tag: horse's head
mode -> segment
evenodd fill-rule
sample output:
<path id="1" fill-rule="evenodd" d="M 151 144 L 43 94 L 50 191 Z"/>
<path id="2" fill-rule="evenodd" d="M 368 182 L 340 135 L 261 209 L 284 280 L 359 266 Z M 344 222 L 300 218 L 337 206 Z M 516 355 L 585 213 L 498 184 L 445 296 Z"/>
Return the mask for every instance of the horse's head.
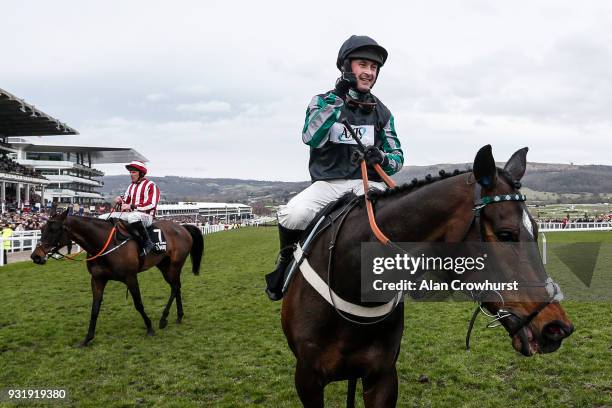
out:
<path id="1" fill-rule="evenodd" d="M 551 279 L 547 279 L 536 245 L 538 237 L 537 223 L 532 218 L 521 200 L 506 199 L 510 197 L 518 197 L 521 177 L 525 174 L 527 147 L 515 152 L 502 170 L 496 167 L 490 146 L 484 146 L 477 154 L 474 162 L 473 173 L 476 184 L 476 198 L 481 200 L 481 208 L 477 209 L 480 214 L 478 222 L 473 223 L 470 233 L 470 240 L 480 240 L 491 243 L 500 242 L 515 242 L 523 248 L 536 248 L 535 253 L 519 253 L 520 262 L 508 258 L 517 256 L 517 252 L 500 250 L 499 256 L 508 260 L 506 268 L 519 269 L 500 271 L 507 276 L 518 276 L 522 282 L 536 283 L 525 290 L 501 292 L 503 300 L 482 302 L 484 307 L 499 318 L 501 323 L 511 336 L 513 347 L 524 355 L 553 352 L 559 348 L 563 339 L 567 337 L 574 331 L 574 327 L 559 302 L 562 297 L 559 288 Z M 500 249 L 506 245 L 497 245 Z"/>
<path id="2" fill-rule="evenodd" d="M 70 242 L 64 223 L 68 213 L 68 209 L 62 213 L 52 215 L 42 228 L 41 231 L 41 237 L 39 242 L 31 255 L 33 262 L 37 264 L 45 264 L 49 253 L 51 253 L 64 246 Z"/>

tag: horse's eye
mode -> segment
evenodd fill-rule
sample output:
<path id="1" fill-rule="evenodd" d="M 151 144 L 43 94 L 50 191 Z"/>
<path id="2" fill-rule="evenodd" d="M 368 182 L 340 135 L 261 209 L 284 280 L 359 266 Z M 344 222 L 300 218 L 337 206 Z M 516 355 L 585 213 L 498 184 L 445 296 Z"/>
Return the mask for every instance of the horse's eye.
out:
<path id="1" fill-rule="evenodd" d="M 509 242 L 516 241 L 516 240 L 513 233 L 508 231 L 500 231 L 495 233 L 499 241 L 505 242 Z"/>

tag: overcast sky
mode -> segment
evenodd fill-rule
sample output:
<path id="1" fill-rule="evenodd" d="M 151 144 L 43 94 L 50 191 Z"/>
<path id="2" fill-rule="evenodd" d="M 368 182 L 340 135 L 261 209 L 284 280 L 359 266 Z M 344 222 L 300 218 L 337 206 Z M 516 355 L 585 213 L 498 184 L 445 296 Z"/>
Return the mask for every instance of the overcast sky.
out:
<path id="1" fill-rule="evenodd" d="M 338 73 L 335 64 L 338 48 L 352 33 L 372 36 L 390 52 L 373 92 L 392 110 L 407 164 L 420 165 L 472 161 L 478 147 L 490 142 L 497 160 L 504 161 L 518 148 L 530 146 L 530 161 L 612 165 L 612 1 L 520 1 L 504 2 L 484 0 L 387 2 L 383 1 L 312 1 L 303 2 L 241 1 L 54 1 L 0 2 L 0 86 L 80 131 L 80 136 L 35 138 L 36 142 L 133 147 L 149 159 L 150 174 L 201 177 L 228 177 L 275 180 L 307 180 L 308 147 L 300 141 L 306 106 L 312 96 L 332 88 Z M 122 172 L 119 166 L 97 166 L 113 175 Z"/>

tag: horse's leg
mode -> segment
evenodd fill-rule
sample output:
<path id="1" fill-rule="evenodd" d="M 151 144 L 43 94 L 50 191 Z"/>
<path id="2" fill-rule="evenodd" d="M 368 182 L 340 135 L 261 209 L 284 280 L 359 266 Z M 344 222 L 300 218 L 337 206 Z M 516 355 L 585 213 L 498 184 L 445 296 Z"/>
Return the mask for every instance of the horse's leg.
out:
<path id="1" fill-rule="evenodd" d="M 166 259 L 159 264 L 158 263 L 158 267 L 162 273 L 163 277 L 170 286 L 171 291 L 170 296 L 166 305 L 162 313 L 159 324 L 159 328 L 162 329 L 167 326 L 167 318 L 172 304 L 176 296 L 176 292 L 169 272 L 169 263 L 168 259 Z"/>
<path id="2" fill-rule="evenodd" d="M 159 328 L 162 329 L 166 327 L 167 325 L 167 318 L 172 304 L 176 296 L 176 292 L 174 288 L 175 287 L 171 287 L 171 291 L 169 299 L 162 313 L 159 324 Z"/>
<path id="3" fill-rule="evenodd" d="M 184 315 L 183 310 L 181 292 L 181 284 L 180 280 L 179 280 L 175 289 L 176 296 L 177 314 L 177 323 L 181 323 Z"/>
<path id="4" fill-rule="evenodd" d="M 398 380 L 395 364 L 392 369 L 384 373 L 375 375 L 367 376 L 363 378 L 363 395 L 365 408 L 395 407 L 397 402 L 398 388 Z"/>
<path id="5" fill-rule="evenodd" d="M 305 408 L 324 408 L 324 385 L 312 368 L 308 367 L 298 361 L 295 374 L 295 386 L 302 403 Z"/>
<path id="6" fill-rule="evenodd" d="M 140 293 L 139 286 L 136 274 L 127 276 L 125 282 L 128 288 L 133 299 L 134 305 L 135 307 L 141 315 L 144 321 L 147 328 L 147 334 L 150 336 L 154 335 L 154 330 L 153 330 L 151 321 L 145 312 Z"/>
<path id="7" fill-rule="evenodd" d="M 162 314 L 162 317 L 160 321 L 160 328 L 167 326 L 167 318 L 172 303 L 176 298 L 177 312 L 177 323 L 181 323 L 184 314 L 183 310 L 181 294 L 181 289 L 180 274 L 185 261 L 181 262 L 171 262 L 157 267 L 162 271 L 164 278 L 171 288 L 171 293 L 170 298 Z"/>
<path id="8" fill-rule="evenodd" d="M 108 280 L 97 279 L 92 276 L 91 279 L 92 297 L 93 297 L 90 320 L 89 326 L 87 334 L 85 338 L 79 345 L 81 347 L 87 346 L 90 341 L 94 338 L 96 325 L 98 316 L 101 306 L 103 299 L 103 293 Z"/>

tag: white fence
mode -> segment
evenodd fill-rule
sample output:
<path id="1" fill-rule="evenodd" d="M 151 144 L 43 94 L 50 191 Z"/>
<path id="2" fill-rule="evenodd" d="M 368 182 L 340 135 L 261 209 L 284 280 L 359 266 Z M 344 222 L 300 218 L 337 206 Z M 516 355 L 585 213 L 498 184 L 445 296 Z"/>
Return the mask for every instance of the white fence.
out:
<path id="1" fill-rule="evenodd" d="M 11 243 L 10 248 L 6 249 L 7 253 L 21 252 L 28 251 L 33 251 L 41 237 L 41 230 L 30 230 L 28 231 L 14 231 L 12 236 L 9 238 L 4 238 L 0 237 L 0 266 L 4 266 L 4 250 L 5 242 L 9 241 Z M 236 226 L 231 224 L 217 224 L 211 225 L 200 226 L 199 228 L 203 235 L 206 235 L 217 232 L 236 228 Z M 80 249 L 78 245 L 74 244 L 77 253 Z"/>
<path id="2" fill-rule="evenodd" d="M 569 222 L 565 224 L 558 222 L 539 222 L 538 224 L 540 232 L 554 232 L 586 230 L 591 231 L 607 231 L 612 230 L 612 222 Z"/>
<path id="3" fill-rule="evenodd" d="M 544 263 L 546 263 L 546 238 L 544 233 L 549 232 L 588 231 L 612 231 L 612 222 L 579 222 L 574 223 L 570 222 L 564 225 L 563 223 L 538 223 L 539 230 L 542 234 Z M 0 266 L 4 265 L 4 245 L 6 241 L 11 241 L 11 246 L 7 249 L 7 253 L 29 251 L 33 251 L 40 239 L 41 230 L 33 230 L 29 231 L 14 231 L 12 237 L 8 238 L 4 238 L 0 237 Z M 240 227 L 240 225 L 234 224 L 215 224 L 200 226 L 199 228 L 203 235 L 207 235 L 213 233 L 232 229 Z M 78 250 L 78 245 L 75 244 Z"/>

